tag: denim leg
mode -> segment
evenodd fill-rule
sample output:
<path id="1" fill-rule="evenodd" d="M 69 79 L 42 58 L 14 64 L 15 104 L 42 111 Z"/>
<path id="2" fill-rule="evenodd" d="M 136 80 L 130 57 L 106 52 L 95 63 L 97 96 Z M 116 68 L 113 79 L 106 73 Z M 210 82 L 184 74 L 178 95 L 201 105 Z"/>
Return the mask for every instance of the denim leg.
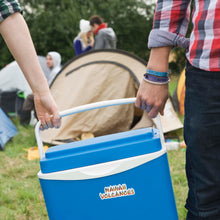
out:
<path id="1" fill-rule="evenodd" d="M 201 217 L 195 216 L 190 212 L 189 213 L 188 211 L 186 220 L 220 220 L 220 215 L 216 216 L 204 217 L 205 218 Z"/>
<path id="2" fill-rule="evenodd" d="M 187 147 L 186 156 L 186 172 L 189 188 L 188 197 L 186 203 L 186 207 L 194 216 L 198 216 L 205 220 L 215 216 L 220 215 L 220 72 L 208 72 L 192 67 L 188 62 L 186 70 L 186 84 L 185 107 L 184 136 Z M 187 219 L 189 220 L 194 219 L 189 217 Z"/>

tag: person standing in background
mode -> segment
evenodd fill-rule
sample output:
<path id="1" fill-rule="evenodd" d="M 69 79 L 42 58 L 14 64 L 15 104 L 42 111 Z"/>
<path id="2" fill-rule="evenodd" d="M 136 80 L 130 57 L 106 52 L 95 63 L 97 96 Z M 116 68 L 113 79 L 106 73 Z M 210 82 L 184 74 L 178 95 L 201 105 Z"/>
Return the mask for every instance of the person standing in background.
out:
<path id="1" fill-rule="evenodd" d="M 116 35 L 113 29 L 106 26 L 108 25 L 102 21 L 104 20 L 99 16 L 97 15 L 94 15 L 89 18 L 91 29 L 95 36 L 95 42 L 93 48 L 94 49 L 115 49 L 117 40 Z"/>
<path id="2" fill-rule="evenodd" d="M 46 78 L 39 63 L 35 48 L 33 44 L 31 36 L 27 25 L 21 13 L 21 8 L 19 4 L 16 0 L 0 0 L 0 32 L 8 47 L 11 53 L 19 65 L 33 92 L 34 96 L 34 101 L 37 114 L 38 118 L 41 122 L 41 130 L 46 129 L 50 127 L 54 127 L 58 128 L 61 124 L 61 118 L 60 118 L 57 106 L 50 92 Z"/>
<path id="3" fill-rule="evenodd" d="M 93 34 L 90 26 L 89 21 L 82 19 L 80 21 L 80 32 L 74 40 L 73 43 L 76 55 L 80 55 L 80 54 L 88 51 L 92 49 L 94 42 Z"/>

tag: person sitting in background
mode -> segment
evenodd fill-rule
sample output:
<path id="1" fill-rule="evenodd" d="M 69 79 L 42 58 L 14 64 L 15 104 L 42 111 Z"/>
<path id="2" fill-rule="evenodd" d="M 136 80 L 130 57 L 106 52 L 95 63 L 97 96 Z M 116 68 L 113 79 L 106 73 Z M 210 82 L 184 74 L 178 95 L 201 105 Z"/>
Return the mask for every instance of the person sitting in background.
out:
<path id="1" fill-rule="evenodd" d="M 57 75 L 60 72 L 61 68 L 61 56 L 58 52 L 52 51 L 50 52 L 48 52 L 46 58 L 46 62 L 47 66 L 50 70 L 49 76 L 48 79 L 48 85 L 50 86 Z"/>
<path id="2" fill-rule="evenodd" d="M 116 47 L 116 42 L 117 40 L 116 35 L 113 29 L 112 28 L 108 28 L 106 23 L 104 23 L 102 18 L 101 17 L 97 15 L 94 15 L 89 19 L 92 32 L 95 34 L 95 42 L 93 48 L 94 49 L 115 49 Z"/>
<path id="3" fill-rule="evenodd" d="M 47 82 L 50 87 L 52 83 L 55 78 L 60 71 L 61 69 L 61 56 L 58 52 L 52 51 L 50 52 L 48 52 L 46 58 L 46 64 L 47 66 L 50 70 L 49 77 L 48 75 Z M 26 118 L 22 121 L 21 119 L 20 122 L 22 125 L 29 124 L 29 122 L 31 118 L 31 111 L 34 110 L 35 114 L 35 118 L 36 116 L 36 115 L 34 103 L 34 98 L 33 94 L 29 94 L 24 101 L 22 108 L 22 111 L 25 112 Z"/>
<path id="4" fill-rule="evenodd" d="M 92 35 L 91 28 L 89 22 L 89 21 L 82 19 L 80 21 L 80 32 L 74 40 L 73 43 L 76 55 L 78 55 L 82 53 L 86 52 L 92 49 L 94 42 L 93 33 Z"/>

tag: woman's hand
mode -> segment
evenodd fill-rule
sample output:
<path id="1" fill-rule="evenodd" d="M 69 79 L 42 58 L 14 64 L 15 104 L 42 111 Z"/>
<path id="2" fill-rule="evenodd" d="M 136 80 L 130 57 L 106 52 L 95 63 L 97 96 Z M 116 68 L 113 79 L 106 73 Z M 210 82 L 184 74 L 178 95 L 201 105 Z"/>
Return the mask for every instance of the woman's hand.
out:
<path id="1" fill-rule="evenodd" d="M 55 128 L 59 128 L 61 124 L 61 119 L 58 112 L 58 109 L 52 96 L 50 92 L 43 94 L 34 94 L 34 100 L 37 116 L 41 123 L 40 129 L 42 130 L 55 127 Z"/>

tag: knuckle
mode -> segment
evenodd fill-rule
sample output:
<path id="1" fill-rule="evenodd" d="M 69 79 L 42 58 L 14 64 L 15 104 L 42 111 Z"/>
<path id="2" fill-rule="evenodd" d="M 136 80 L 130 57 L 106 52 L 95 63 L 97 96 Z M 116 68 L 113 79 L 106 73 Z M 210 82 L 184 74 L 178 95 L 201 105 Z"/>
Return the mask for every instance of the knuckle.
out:
<path id="1" fill-rule="evenodd" d="M 155 104 L 155 106 L 158 110 L 161 106 L 162 104 L 162 101 L 157 101 Z"/>

